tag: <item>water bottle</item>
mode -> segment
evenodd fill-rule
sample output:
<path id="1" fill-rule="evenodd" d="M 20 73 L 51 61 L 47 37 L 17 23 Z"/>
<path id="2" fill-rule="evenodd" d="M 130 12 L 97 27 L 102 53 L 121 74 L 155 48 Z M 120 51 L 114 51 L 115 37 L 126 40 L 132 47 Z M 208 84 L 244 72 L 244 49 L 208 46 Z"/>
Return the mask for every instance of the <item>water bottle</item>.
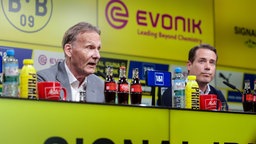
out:
<path id="1" fill-rule="evenodd" d="M 182 70 L 180 67 L 176 67 L 178 68 L 175 68 L 173 81 L 173 107 L 178 108 L 185 108 L 185 79 L 183 75 Z"/>
<path id="2" fill-rule="evenodd" d="M 23 66 L 21 70 L 20 77 L 20 97 L 22 98 L 35 99 L 39 98 L 37 96 L 37 76 L 36 71 L 33 65 L 34 63 L 35 62 L 31 59 L 24 59 L 23 62 Z"/>
<path id="3" fill-rule="evenodd" d="M 186 100 L 185 108 L 194 109 L 200 109 L 199 94 L 199 87 L 197 82 L 196 81 L 196 76 L 194 75 L 190 75 L 186 78 L 188 79 L 185 90 L 185 102 Z"/>
<path id="4" fill-rule="evenodd" d="M 3 61 L 3 94 L 1 95 L 5 96 L 14 97 L 18 97 L 18 92 L 19 74 L 19 70 L 18 61 L 14 56 L 15 53 L 13 49 L 9 49 L 6 51 L 7 55 L 6 57 Z"/>
<path id="5" fill-rule="evenodd" d="M 1 63 L 0 70 L 0 96 L 2 96 L 2 92 L 3 84 L 2 86 L 3 82 L 3 68 L 4 70 L 3 65 L 3 61 L 6 60 L 6 52 L 2 51 L 2 54 L 0 58 L 0 65 Z"/>

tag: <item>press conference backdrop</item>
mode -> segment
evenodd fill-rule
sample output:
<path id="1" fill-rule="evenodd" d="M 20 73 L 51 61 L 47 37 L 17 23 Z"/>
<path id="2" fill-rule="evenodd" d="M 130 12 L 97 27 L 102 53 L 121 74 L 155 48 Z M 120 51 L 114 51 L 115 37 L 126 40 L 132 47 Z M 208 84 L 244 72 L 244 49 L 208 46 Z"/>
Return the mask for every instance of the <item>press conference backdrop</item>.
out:
<path id="1" fill-rule="evenodd" d="M 80 21 L 86 21 L 91 23 L 100 27 L 102 31 L 102 50 L 101 54 L 103 58 L 111 59 L 107 62 L 117 61 L 116 68 L 121 64 L 125 64 L 130 72 L 133 63 L 139 63 L 142 75 L 148 69 L 172 71 L 173 66 L 185 66 L 187 58 L 187 53 L 190 48 L 201 43 L 208 43 L 215 46 L 219 52 L 218 71 L 230 76 L 230 81 L 234 83 L 237 87 L 242 88 L 245 73 L 255 78 L 256 68 L 254 64 L 253 54 L 255 53 L 255 28 L 253 24 L 255 10 L 253 7 L 256 3 L 252 0 L 239 0 L 235 1 L 227 0 L 223 1 L 219 0 L 183 0 L 179 1 L 171 0 L 168 1 L 160 0 L 156 2 L 152 0 L 143 1 L 139 0 L 135 2 L 127 0 L 89 0 L 61 1 L 47 0 L 37 1 L 19 1 L 1 0 L 0 22 L 1 30 L 0 40 L 1 54 L 5 51 L 1 49 L 12 48 L 20 49 L 24 53 L 31 51 L 28 57 L 34 58 L 36 70 L 40 70 L 46 68 L 64 59 L 63 51 L 61 47 L 61 42 L 64 32 L 71 26 Z M 234 91 L 222 84 L 223 80 L 217 75 L 213 85 L 221 89 L 228 99 L 229 93 Z M 231 95 L 240 102 L 242 96 Z M 20 55 L 15 55 L 22 61 L 23 57 Z M 230 96 L 230 103 L 236 101 Z M 96 68 L 103 72 L 102 67 Z M 242 109 L 240 104 L 237 109 Z"/>

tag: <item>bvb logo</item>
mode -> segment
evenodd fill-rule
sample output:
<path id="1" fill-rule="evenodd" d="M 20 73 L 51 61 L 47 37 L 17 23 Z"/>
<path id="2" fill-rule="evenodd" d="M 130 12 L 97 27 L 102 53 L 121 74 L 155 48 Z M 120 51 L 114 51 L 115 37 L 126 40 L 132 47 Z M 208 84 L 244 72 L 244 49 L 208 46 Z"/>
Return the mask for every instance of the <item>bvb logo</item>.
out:
<path id="1" fill-rule="evenodd" d="M 23 32 L 31 33 L 39 31 L 45 27 L 48 23 L 51 17 L 52 13 L 52 0 L 1 0 L 2 8 L 5 16 L 9 23 L 17 29 Z"/>

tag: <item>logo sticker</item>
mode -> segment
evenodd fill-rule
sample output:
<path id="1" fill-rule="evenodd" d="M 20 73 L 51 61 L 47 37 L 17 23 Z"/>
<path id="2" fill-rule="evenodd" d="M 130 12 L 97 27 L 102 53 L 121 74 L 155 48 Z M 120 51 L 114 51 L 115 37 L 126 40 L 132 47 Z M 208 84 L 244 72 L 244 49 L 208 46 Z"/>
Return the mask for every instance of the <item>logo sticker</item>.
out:
<path id="1" fill-rule="evenodd" d="M 39 64 L 44 65 L 47 63 L 47 56 L 46 56 L 42 54 L 42 55 L 39 56 L 38 59 Z"/>
<path id="2" fill-rule="evenodd" d="M 156 72 L 155 75 L 155 84 L 158 85 L 164 85 L 164 74 L 159 72 Z"/>
<path id="3" fill-rule="evenodd" d="M 52 0 L 5 0 L 1 0 L 2 9 L 4 14 L 6 18 L 12 26 L 19 30 L 23 32 L 30 33 L 38 32 L 39 31 L 43 29 L 48 23 L 52 15 L 52 11 L 53 7 Z"/>

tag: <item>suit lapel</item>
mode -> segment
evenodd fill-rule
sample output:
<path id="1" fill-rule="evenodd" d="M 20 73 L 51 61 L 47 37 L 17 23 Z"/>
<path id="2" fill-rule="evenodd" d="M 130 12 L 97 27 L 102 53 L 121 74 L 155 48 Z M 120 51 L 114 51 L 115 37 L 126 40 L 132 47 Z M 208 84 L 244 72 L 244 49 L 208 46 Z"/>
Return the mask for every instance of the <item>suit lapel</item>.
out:
<path id="1" fill-rule="evenodd" d="M 60 63 L 58 67 L 58 71 L 56 79 L 62 84 L 62 87 L 65 87 L 67 91 L 67 100 L 70 101 L 72 100 L 72 96 L 70 84 L 67 73 L 65 69 L 65 64 L 64 66 L 65 61 L 64 61 Z"/>

